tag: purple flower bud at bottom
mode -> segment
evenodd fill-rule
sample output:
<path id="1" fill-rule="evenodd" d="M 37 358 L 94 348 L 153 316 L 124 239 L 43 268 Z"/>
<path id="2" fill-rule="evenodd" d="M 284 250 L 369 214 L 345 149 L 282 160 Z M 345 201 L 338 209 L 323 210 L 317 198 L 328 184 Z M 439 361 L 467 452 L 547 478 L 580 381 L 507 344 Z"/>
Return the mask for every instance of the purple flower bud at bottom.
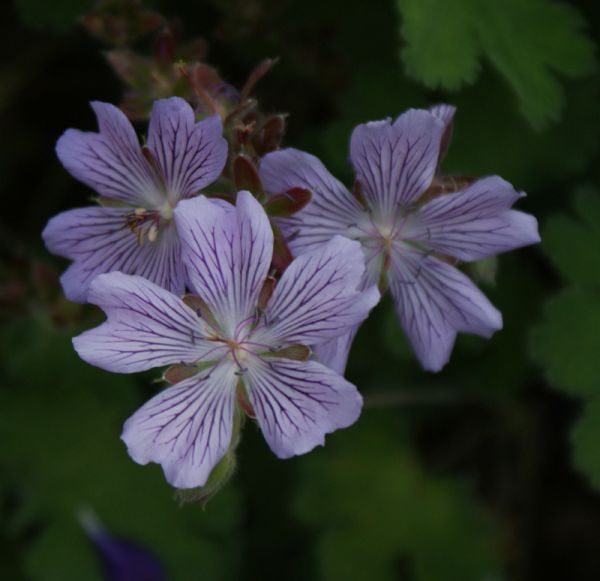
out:
<path id="1" fill-rule="evenodd" d="M 113 537 L 105 533 L 101 533 L 91 537 L 100 559 L 103 575 L 106 581 L 166 581 L 167 577 L 162 565 L 154 554 L 134 542 Z"/>
<path id="2" fill-rule="evenodd" d="M 107 532 L 94 513 L 88 509 L 84 509 L 78 515 L 79 520 L 88 537 L 92 541 L 100 562 L 103 578 L 107 581 L 166 581 L 167 578 L 163 566 L 157 557 L 150 551 L 136 543 L 125 539 L 114 537 Z"/>

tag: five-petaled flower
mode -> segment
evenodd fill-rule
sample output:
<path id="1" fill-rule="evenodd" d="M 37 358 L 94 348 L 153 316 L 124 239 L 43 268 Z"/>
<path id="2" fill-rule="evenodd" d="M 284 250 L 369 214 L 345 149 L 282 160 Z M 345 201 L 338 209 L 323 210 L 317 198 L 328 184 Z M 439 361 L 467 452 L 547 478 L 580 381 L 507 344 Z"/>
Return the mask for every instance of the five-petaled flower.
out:
<path id="1" fill-rule="evenodd" d="M 90 282 L 100 273 L 119 271 L 142 276 L 174 292 L 183 293 L 184 279 L 179 240 L 173 221 L 173 212 L 179 201 L 194 195 L 217 179 L 221 173 L 227 158 L 227 142 L 223 139 L 220 117 L 210 117 L 196 123 L 193 110 L 183 99 L 173 97 L 155 102 L 150 119 L 146 144 L 142 147 L 131 124 L 120 110 L 112 105 L 99 102 L 92 103 L 99 124 L 99 134 L 68 129 L 57 142 L 56 152 L 64 167 L 75 177 L 99 193 L 101 205 L 70 210 L 56 216 L 50 220 L 42 235 L 50 251 L 74 261 L 61 278 L 66 297 L 81 303 L 86 300 Z"/>
<path id="2" fill-rule="evenodd" d="M 353 423 L 360 413 L 362 399 L 355 387 L 329 368 L 308 358 L 309 346 L 335 338 L 361 322 L 380 298 L 376 285 L 361 291 L 365 267 L 360 243 L 339 236 L 293 260 L 273 289 L 268 278 L 273 248 L 273 233 L 263 207 L 247 192 L 239 192 L 236 207 L 200 196 L 180 203 L 173 213 L 181 241 L 187 284 L 196 298 L 181 298 L 143 278 L 115 272 L 98 276 L 91 285 L 88 299 L 106 311 L 107 322 L 73 339 L 78 354 L 90 363 L 112 371 L 129 373 L 169 364 L 183 364 L 187 377 L 157 395 L 126 421 L 122 437 L 133 459 L 142 464 L 153 461 L 162 464 L 168 481 L 179 489 L 203 486 L 214 467 L 227 452 L 234 437 L 234 416 L 241 409 L 255 416 L 270 447 L 281 459 L 309 451 L 324 441 L 324 435 Z"/>
<path id="3" fill-rule="evenodd" d="M 384 120 L 358 125 L 351 136 L 350 157 L 356 173 L 358 188 L 354 195 L 332 175 L 316 157 L 292 148 L 267 154 L 260 165 L 260 177 L 268 191 L 275 193 L 298 187 L 312 191 L 312 201 L 294 216 L 278 221 L 295 256 L 314 249 L 337 234 L 360 241 L 367 262 L 364 287 L 377 283 L 389 286 L 401 324 L 424 368 L 437 372 L 448 361 L 457 332 L 469 332 L 488 337 L 502 326 L 501 314 L 466 276 L 454 266 L 457 260 L 473 261 L 539 241 L 537 222 L 533 216 L 511 209 L 512 204 L 524 195 L 498 176 L 483 178 L 456 192 L 432 196 L 432 185 L 440 156 L 446 146 L 454 107 L 439 106 L 429 110 L 408 110 L 394 121 Z M 354 331 L 316 349 L 320 359 L 339 371 L 344 369 Z"/>

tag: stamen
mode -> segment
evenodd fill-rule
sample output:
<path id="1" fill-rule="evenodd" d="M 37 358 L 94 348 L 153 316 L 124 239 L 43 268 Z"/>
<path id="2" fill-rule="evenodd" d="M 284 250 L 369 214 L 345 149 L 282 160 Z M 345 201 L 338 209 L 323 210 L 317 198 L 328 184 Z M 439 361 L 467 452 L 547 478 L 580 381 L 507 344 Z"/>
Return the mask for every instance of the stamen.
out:
<path id="1" fill-rule="evenodd" d="M 244 345 L 254 346 L 263 349 L 270 351 L 276 350 L 275 348 L 269 345 L 252 341 L 244 341 L 240 346 L 240 348 L 250 353 L 254 353 L 250 350 L 245 348 Z"/>
<path id="2" fill-rule="evenodd" d="M 238 324 L 235 329 L 233 335 L 237 338 L 244 327 L 249 323 L 253 323 L 257 320 L 256 319 L 255 315 L 253 315 L 238 323 Z"/>
<path id="3" fill-rule="evenodd" d="M 223 345 L 219 344 L 202 355 L 197 361 L 201 361 L 204 359 L 216 350 L 217 350 L 223 347 Z M 217 339 L 214 340 L 219 343 L 224 343 L 224 341 Z"/>
<path id="4" fill-rule="evenodd" d="M 149 210 L 145 208 L 136 208 L 134 211 L 126 216 L 126 224 L 131 230 L 135 234 L 138 244 L 143 244 L 146 239 L 151 243 L 157 240 L 158 236 L 161 219 L 161 213 L 157 210 Z"/>
<path id="5" fill-rule="evenodd" d="M 150 227 L 148 231 L 147 237 L 150 243 L 156 241 L 158 234 L 158 228 L 157 226 L 154 222 Z"/>
<path id="6" fill-rule="evenodd" d="M 232 349 L 231 352 L 233 358 L 239 369 L 239 372 L 234 373 L 239 376 L 244 374 L 247 370 L 247 368 L 243 367 L 237 356 L 236 351 L 236 349 Z"/>

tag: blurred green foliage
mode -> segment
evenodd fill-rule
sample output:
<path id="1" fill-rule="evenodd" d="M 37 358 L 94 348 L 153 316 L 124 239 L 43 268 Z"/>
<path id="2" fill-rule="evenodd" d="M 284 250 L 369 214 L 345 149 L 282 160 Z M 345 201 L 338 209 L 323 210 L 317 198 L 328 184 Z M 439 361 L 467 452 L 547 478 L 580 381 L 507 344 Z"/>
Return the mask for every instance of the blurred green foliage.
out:
<path id="1" fill-rule="evenodd" d="M 600 326 L 600 307 L 596 293 L 570 286 L 548 301 L 544 308 L 544 321 L 532 331 L 532 353 L 539 363 L 551 384 L 575 395 L 592 395 L 600 389 L 600 360 L 598 353 L 597 337 Z"/>
<path id="2" fill-rule="evenodd" d="M 600 486 L 599 425 L 600 249 L 600 124 L 597 113 L 600 85 L 593 54 L 600 27 L 600 7 L 583 1 L 517 0 L 372 0 L 367 6 L 359 0 L 179 0 L 142 3 L 183 21 L 185 40 L 200 35 L 210 43 L 209 60 L 226 80 L 240 86 L 253 66 L 265 57 L 280 56 L 280 63 L 257 87 L 262 109 L 290 113 L 286 143 L 319 155 L 330 170 L 349 184 L 348 137 L 355 123 L 396 115 L 406 108 L 448 101 L 458 105 L 454 136 L 442 171 L 475 175 L 501 174 L 529 194 L 518 206 L 540 217 L 543 245 L 499 257 L 496 276 L 478 282 L 504 316 L 504 329 L 490 340 L 460 335 L 451 363 L 439 375 L 426 374 L 418 367 L 398 326 L 390 300 L 383 301 L 357 336 L 347 375 L 365 395 L 365 411 L 356 426 L 329 436 L 325 448 L 285 462 L 275 459 L 250 421 L 239 449 L 239 468 L 233 479 L 202 511 L 199 505 L 178 506 L 158 467 L 134 465 L 119 438 L 122 422 L 157 389 L 152 376 L 115 376 L 78 361 L 69 337 L 97 323 L 97 315 L 56 304 L 25 275 L 21 265 L 37 258 L 58 271 L 65 266 L 45 253 L 38 235 L 50 215 L 88 202 L 90 191 L 66 174 L 51 153 L 55 140 L 66 127 L 94 128 L 88 100 L 120 101 L 122 86 L 100 55 L 105 46 L 83 34 L 76 21 L 92 2 L 15 0 L 0 23 L 5 54 L 0 70 L 0 129 L 12 138 L 0 141 L 3 209 L 0 237 L 0 342 L 2 357 L 0 372 L 0 579 L 64 581 L 100 579 L 97 558 L 76 517 L 81 509 L 92 509 L 112 534 L 140 543 L 159 555 L 172 580 L 379 580 L 423 581 L 558 580 L 596 581 L 600 576 L 600 496 L 587 485 Z M 135 46 L 143 52 L 152 43 L 141 38 Z"/>
<path id="3" fill-rule="evenodd" d="M 573 197 L 574 215 L 559 214 L 549 217 L 543 232 L 543 248 L 554 266 L 567 283 L 566 287 L 546 302 L 542 322 L 531 330 L 531 353 L 542 368 L 551 385 L 566 392 L 584 399 L 585 407 L 581 418 L 574 428 L 571 441 L 576 465 L 588 475 L 593 485 L 600 489 L 600 456 L 597 445 L 600 426 L 600 408 L 597 400 L 600 390 L 600 360 L 598 356 L 600 344 L 600 262 L 597 257 L 600 246 L 600 234 L 598 227 L 600 216 L 600 195 L 598 189 L 591 187 L 584 187 L 575 191 Z"/>
<path id="4" fill-rule="evenodd" d="M 587 474 L 593 486 L 600 490 L 600 450 L 598 443 L 600 436 L 600 400 L 595 393 L 595 397 L 589 401 L 585 409 L 583 416 L 574 427 L 571 440 L 573 447 L 574 460 L 577 467 Z"/>
<path id="5" fill-rule="evenodd" d="M 0 450 L 0 463 L 10 476 L 10 484 L 18 493 L 17 505 L 7 524 L 10 534 L 19 534 L 36 522 L 48 523 L 25 551 L 25 571 L 33 581 L 99 580 L 97 557 L 78 520 L 78 512 L 92 509 L 113 535 L 136 540 L 154 551 L 165 563 L 170 579 L 189 579 L 190 568 L 202 570 L 204 579 L 226 578 L 236 570 L 236 563 L 226 556 L 226 550 L 236 547 L 232 533 L 238 522 L 239 500 L 232 485 L 214 500 L 209 513 L 203 513 L 199 504 L 180 510 L 158 467 L 142 470 L 130 461 L 118 436 L 122 422 L 139 404 L 135 383 L 130 376 L 110 376 L 78 360 L 72 349 L 70 337 L 77 329 L 57 330 L 42 313 L 5 327 L 0 338 L 2 353 L 14 352 L 2 371 L 0 440 L 11 443 Z M 12 345 L 20 345 L 18 352 L 11 349 Z"/>
<path id="6" fill-rule="evenodd" d="M 388 581 L 406 576 L 417 581 L 436 581 L 497 578 L 499 561 L 497 535 L 488 516 L 473 504 L 467 486 L 450 478 L 437 478 L 425 473 L 407 443 L 408 432 L 400 422 L 397 414 L 374 412 L 343 437 L 336 437 L 321 454 L 313 454 L 306 462 L 295 506 L 297 517 L 319 532 L 317 552 L 321 578 L 326 581 L 342 579 L 350 581 L 368 579 Z"/>

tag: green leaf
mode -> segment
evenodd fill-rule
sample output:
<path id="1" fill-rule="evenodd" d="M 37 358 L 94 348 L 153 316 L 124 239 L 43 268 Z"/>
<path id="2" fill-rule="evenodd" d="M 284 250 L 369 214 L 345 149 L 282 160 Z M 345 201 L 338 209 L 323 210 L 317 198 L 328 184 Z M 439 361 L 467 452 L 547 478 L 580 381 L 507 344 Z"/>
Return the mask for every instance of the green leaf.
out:
<path id="1" fill-rule="evenodd" d="M 541 127 L 558 118 L 564 105 L 564 93 L 555 75 L 577 78 L 591 72 L 595 66 L 594 44 L 582 31 L 584 24 L 578 11 L 567 3 L 544 0 L 457 0 L 453 2 L 442 0 L 396 0 L 402 19 L 401 30 L 405 43 L 402 53 L 407 72 L 429 87 L 455 90 L 476 80 L 481 58 L 485 56 L 504 77 L 518 96 L 521 111 L 535 127 Z"/>
<path id="2" fill-rule="evenodd" d="M 532 329 L 530 345 L 533 358 L 540 366 L 551 384 L 568 392 L 578 395 L 592 395 L 600 392 L 600 303 L 597 292 L 572 287 L 564 290 L 550 300 L 544 305 L 542 322 Z"/>
<path id="3" fill-rule="evenodd" d="M 480 48 L 473 24 L 472 2 L 467 0 L 448 2 L 441 0 L 397 0 L 402 17 L 402 32 L 406 44 L 402 53 L 408 75 L 420 80 L 430 88 L 443 87 L 450 90 L 459 89 L 463 84 L 474 82 L 479 72 Z"/>
<path id="4" fill-rule="evenodd" d="M 586 123 L 586 131 L 581 131 L 581 119 L 593 119 L 596 114 L 596 103 L 588 97 L 600 91 L 600 78 L 596 75 L 567 87 L 567 101 L 561 120 L 542 132 L 536 131 L 517 111 L 507 85 L 495 75 L 485 72 L 476 85 L 463 91 L 451 100 L 458 108 L 454 124 L 453 139 L 443 165 L 446 173 L 461 172 L 471 175 L 497 174 L 512 182 L 519 189 L 544 196 L 544 206 L 548 206 L 549 198 L 564 199 L 564 184 L 580 178 L 598 154 L 600 139 L 600 124 Z M 531 200 L 522 200 L 518 205 L 525 211 Z"/>
<path id="5" fill-rule="evenodd" d="M 574 463 L 581 472 L 588 476 L 590 483 L 596 488 L 600 490 L 600 448 L 598 445 L 600 438 L 600 399 L 596 398 L 587 403 L 583 415 L 574 428 L 571 434 L 571 439 L 573 450 Z"/>
<path id="6" fill-rule="evenodd" d="M 592 188 L 583 188 L 575 193 L 574 200 L 575 216 L 557 215 L 548 219 L 542 233 L 542 247 L 549 259 L 565 279 L 583 286 L 600 288 L 600 264 L 598 260 L 598 251 L 600 247 L 600 231 L 598 227 L 600 220 L 600 193 Z"/>
<path id="7" fill-rule="evenodd" d="M 397 414 L 382 415 L 371 413 L 339 437 L 329 437 L 326 449 L 314 452 L 302 462 L 303 472 L 294 508 L 299 519 L 320 532 L 317 549 L 321 577 L 324 581 L 341 579 L 352 580 L 375 579 L 382 581 L 397 579 L 399 564 L 403 563 L 415 581 L 437 581 L 492 578 L 497 569 L 497 557 L 494 552 L 495 535 L 483 512 L 478 508 L 464 483 L 454 479 L 432 476 L 424 472 L 406 444 L 407 434 L 399 430 Z"/>

